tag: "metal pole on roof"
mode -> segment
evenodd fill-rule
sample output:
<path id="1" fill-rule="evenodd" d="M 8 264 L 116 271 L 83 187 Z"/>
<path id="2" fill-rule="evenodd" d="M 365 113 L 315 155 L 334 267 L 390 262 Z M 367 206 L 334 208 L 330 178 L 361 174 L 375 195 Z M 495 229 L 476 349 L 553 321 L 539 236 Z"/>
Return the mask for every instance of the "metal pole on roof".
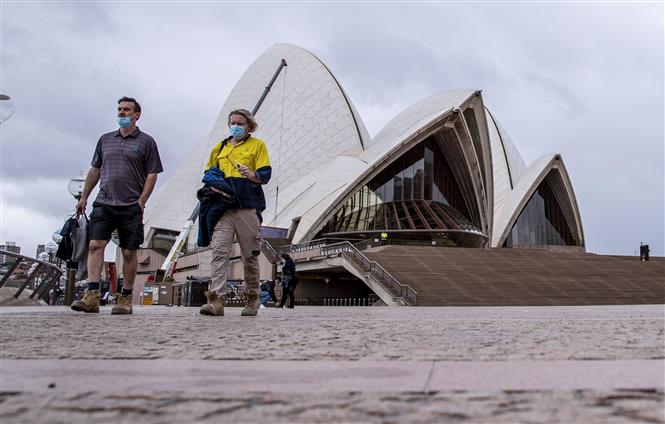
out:
<path id="1" fill-rule="evenodd" d="M 256 115 L 263 102 L 264 101 L 273 85 L 281 71 L 285 66 L 288 66 L 285 60 L 286 59 L 282 59 L 280 64 L 269 83 L 265 88 L 262 94 L 254 108 L 252 110 L 252 115 Z"/>

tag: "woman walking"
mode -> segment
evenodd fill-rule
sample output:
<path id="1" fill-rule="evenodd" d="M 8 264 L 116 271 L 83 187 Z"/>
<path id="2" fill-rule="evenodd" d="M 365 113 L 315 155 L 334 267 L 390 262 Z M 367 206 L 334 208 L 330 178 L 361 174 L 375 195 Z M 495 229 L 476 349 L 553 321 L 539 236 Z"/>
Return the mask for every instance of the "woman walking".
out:
<path id="1" fill-rule="evenodd" d="M 210 289 L 206 294 L 208 302 L 200 308 L 200 314 L 220 316 L 224 315 L 227 275 L 227 266 L 234 238 L 237 238 L 243 262 L 247 304 L 240 314 L 244 316 L 257 316 L 259 307 L 259 267 L 260 243 L 259 232 L 261 220 L 261 213 L 266 207 L 262 186 L 268 183 L 272 171 L 265 142 L 252 136 L 258 125 L 250 111 L 243 109 L 230 111 L 227 122 L 231 136 L 217 144 L 212 150 L 205 172 L 213 173 L 224 180 L 231 187 L 235 201 L 225 205 L 222 215 L 213 227 L 211 240 L 212 252 L 211 268 L 212 278 Z M 211 190 L 221 195 L 228 194 L 212 185 Z"/>

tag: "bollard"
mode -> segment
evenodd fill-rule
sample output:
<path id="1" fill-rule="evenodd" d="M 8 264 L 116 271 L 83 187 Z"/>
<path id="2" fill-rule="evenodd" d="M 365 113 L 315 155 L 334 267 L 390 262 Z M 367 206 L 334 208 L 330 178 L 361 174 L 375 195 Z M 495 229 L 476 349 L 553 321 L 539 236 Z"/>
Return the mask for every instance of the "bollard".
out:
<path id="1" fill-rule="evenodd" d="M 67 277 L 67 282 L 65 288 L 65 294 L 64 305 L 69 306 L 72 304 L 74 299 L 75 283 L 76 270 L 72 268 L 68 268 L 67 271 L 68 272 Z"/>

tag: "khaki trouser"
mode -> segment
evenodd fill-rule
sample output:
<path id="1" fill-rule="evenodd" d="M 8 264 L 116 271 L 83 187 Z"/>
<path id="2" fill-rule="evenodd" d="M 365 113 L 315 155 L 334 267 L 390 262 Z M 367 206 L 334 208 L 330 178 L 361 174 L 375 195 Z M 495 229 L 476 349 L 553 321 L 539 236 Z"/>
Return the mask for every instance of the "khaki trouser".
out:
<path id="1" fill-rule="evenodd" d="M 259 294 L 259 266 L 260 242 L 259 235 L 260 221 L 255 209 L 236 209 L 226 211 L 215 226 L 211 240 L 212 256 L 211 267 L 212 277 L 210 291 L 222 296 L 226 296 L 227 266 L 234 238 L 237 236 L 243 262 L 246 293 Z"/>

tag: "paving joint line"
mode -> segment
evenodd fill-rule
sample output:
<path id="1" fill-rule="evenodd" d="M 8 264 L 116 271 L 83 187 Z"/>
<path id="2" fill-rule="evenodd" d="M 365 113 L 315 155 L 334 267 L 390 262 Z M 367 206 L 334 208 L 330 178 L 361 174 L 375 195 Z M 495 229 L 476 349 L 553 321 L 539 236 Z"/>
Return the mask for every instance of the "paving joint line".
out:
<path id="1" fill-rule="evenodd" d="M 434 361 L 433 361 L 424 386 L 424 394 L 426 395 L 430 394 L 429 388 L 430 384 L 434 371 L 435 366 L 437 362 L 435 359 Z"/>

